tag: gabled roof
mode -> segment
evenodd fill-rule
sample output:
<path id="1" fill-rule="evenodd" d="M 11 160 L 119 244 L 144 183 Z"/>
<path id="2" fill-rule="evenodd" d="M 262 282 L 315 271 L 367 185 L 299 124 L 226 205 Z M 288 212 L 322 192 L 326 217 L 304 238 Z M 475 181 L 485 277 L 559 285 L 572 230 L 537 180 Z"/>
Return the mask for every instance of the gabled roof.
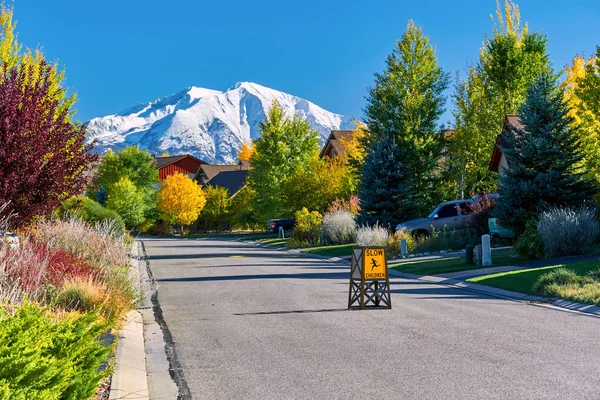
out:
<path id="1" fill-rule="evenodd" d="M 156 165 L 159 169 L 176 162 L 186 158 L 190 158 L 200 163 L 201 164 L 206 164 L 206 162 L 196 158 L 188 154 L 184 155 L 180 155 L 161 157 L 155 157 L 155 159 Z"/>
<path id="2" fill-rule="evenodd" d="M 336 154 L 342 156 L 345 154 L 346 150 L 341 142 L 350 140 L 354 136 L 354 131 L 350 130 L 332 130 L 322 149 L 321 148 L 320 157 L 324 157 L 328 152 L 330 148 L 334 149 Z"/>
<path id="3" fill-rule="evenodd" d="M 240 163 L 233 165 L 201 164 L 195 176 L 195 179 L 198 180 L 202 178 L 201 184 L 207 183 L 219 174 L 219 173 L 227 171 L 244 171 L 249 169 L 249 162 L 245 161 L 241 161 Z"/>
<path id="4" fill-rule="evenodd" d="M 496 137 L 496 141 L 492 156 L 489 167 L 489 170 L 495 172 L 500 172 L 499 167 L 502 155 L 502 151 L 501 148 L 511 148 L 511 144 L 506 140 L 505 132 L 510 131 L 514 132 L 514 130 L 520 131 L 524 131 L 524 127 L 519 116 L 510 114 L 506 116 L 503 126 L 502 132 Z"/>
<path id="5" fill-rule="evenodd" d="M 220 172 L 213 178 L 207 183 L 207 185 L 223 187 L 227 189 L 230 197 L 234 196 L 241 188 L 245 185 L 248 172 L 248 170 L 236 170 L 232 171 L 224 171 Z"/>

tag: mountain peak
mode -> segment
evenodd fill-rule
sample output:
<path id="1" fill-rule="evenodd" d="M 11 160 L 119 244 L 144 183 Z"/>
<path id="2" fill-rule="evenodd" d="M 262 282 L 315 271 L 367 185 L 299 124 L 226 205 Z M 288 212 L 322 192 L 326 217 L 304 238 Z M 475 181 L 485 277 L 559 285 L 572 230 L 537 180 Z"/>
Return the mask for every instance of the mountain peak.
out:
<path id="1" fill-rule="evenodd" d="M 93 119 L 88 122 L 88 141 L 97 140 L 95 151 L 102 153 L 111 149 L 118 151 L 128 145 L 137 145 L 155 155 L 165 152 L 172 154 L 188 153 L 208 162 L 229 163 L 237 161 L 237 152 L 243 142 L 251 140 L 259 136 L 258 124 L 263 120 L 274 99 L 290 115 L 297 114 L 306 119 L 313 128 L 319 131 L 324 140 L 333 129 L 352 129 L 351 118 L 329 112 L 308 101 L 252 82 L 243 81 L 237 83 L 225 91 L 221 91 L 191 86 L 172 95 L 163 97 L 154 101 L 140 104 L 118 114 Z M 245 92 L 238 91 L 245 88 Z"/>

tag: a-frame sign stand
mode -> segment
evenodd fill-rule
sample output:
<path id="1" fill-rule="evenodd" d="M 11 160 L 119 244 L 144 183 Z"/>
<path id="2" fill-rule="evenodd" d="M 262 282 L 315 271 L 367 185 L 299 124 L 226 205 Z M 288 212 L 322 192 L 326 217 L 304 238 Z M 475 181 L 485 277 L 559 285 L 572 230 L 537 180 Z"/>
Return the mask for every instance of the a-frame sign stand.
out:
<path id="1" fill-rule="evenodd" d="M 372 247 L 352 247 L 351 268 L 348 308 L 359 307 L 362 311 L 366 308 L 376 308 L 383 307 L 391 309 L 391 300 L 387 261 L 385 255 L 385 249 Z"/>

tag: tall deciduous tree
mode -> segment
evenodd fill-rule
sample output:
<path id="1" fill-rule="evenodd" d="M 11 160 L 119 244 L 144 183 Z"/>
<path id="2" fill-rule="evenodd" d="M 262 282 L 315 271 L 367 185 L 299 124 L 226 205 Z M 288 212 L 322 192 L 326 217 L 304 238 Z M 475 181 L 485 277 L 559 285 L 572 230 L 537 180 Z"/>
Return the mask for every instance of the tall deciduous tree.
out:
<path id="1" fill-rule="evenodd" d="M 205 228 L 208 229 L 212 229 L 221 230 L 222 226 L 226 224 L 230 205 L 230 197 L 227 189 L 223 187 L 207 185 L 203 190 L 206 198 L 206 202 L 199 216 L 199 221 L 204 222 Z"/>
<path id="2" fill-rule="evenodd" d="M 55 119 L 59 117 L 70 120 L 75 111 L 71 109 L 76 101 L 76 94 L 68 94 L 64 86 L 64 70 L 59 71 L 57 64 L 50 65 L 44 58 L 39 49 L 23 49 L 17 39 L 16 30 L 17 23 L 13 20 L 14 13 L 12 9 L 2 5 L 0 8 L 0 63 L 5 70 L 10 70 L 21 65 L 25 67 L 27 71 L 25 82 L 26 85 L 34 85 L 41 80 L 48 80 L 48 89 L 46 95 L 49 99 L 59 101 L 54 114 Z"/>
<path id="3" fill-rule="evenodd" d="M 14 221 L 18 224 L 28 223 L 35 215 L 46 215 L 60 206 L 61 201 L 82 191 L 88 181 L 83 171 L 97 160 L 96 156 L 90 154 L 91 146 L 85 145 L 85 126 L 71 124 L 67 117 L 69 112 L 66 108 L 59 112 L 60 103 L 49 95 L 52 84 L 52 67 L 42 64 L 39 78 L 32 82 L 32 71 L 23 65 L 7 70 L 1 75 L 0 88 L 0 204 L 11 201 L 6 211 L 12 211 L 18 214 Z"/>
<path id="4" fill-rule="evenodd" d="M 495 213 L 506 225 L 514 229 L 517 234 L 523 232 L 528 219 L 535 216 L 541 208 L 549 205 L 570 206 L 579 206 L 585 201 L 590 200 L 597 190 L 596 185 L 582 174 L 578 166 L 583 157 L 578 139 L 561 92 L 557 89 L 556 77 L 545 71 L 534 82 L 528 90 L 526 100 L 519 112 L 523 128 L 512 127 L 504 133 L 506 137 L 506 147 L 502 149 L 507 159 L 508 167 L 500 182 L 500 196 L 497 202 Z"/>
<path id="5" fill-rule="evenodd" d="M 451 165 L 458 189 L 457 196 L 463 197 L 477 192 L 494 190 L 497 182 L 495 175 L 488 170 L 490 156 L 493 150 L 496 135 L 500 133 L 506 114 L 515 114 L 525 99 L 526 91 L 529 85 L 540 73 L 550 70 L 547 48 L 547 40 L 545 36 L 528 30 L 527 24 L 521 25 L 519 8 L 509 0 L 505 0 L 503 8 L 498 4 L 496 15 L 497 23 L 492 36 L 486 38 L 480 52 L 479 62 L 469 68 L 466 79 L 457 83 L 454 96 L 455 138 L 450 148 L 453 161 Z"/>
<path id="6" fill-rule="evenodd" d="M 132 228 L 138 226 L 144 222 L 144 214 L 146 210 L 143 195 L 128 177 L 122 177 L 111 187 L 106 204 L 106 208 L 110 209 L 118 213 L 122 218 L 128 228 Z"/>
<path id="7" fill-rule="evenodd" d="M 146 151 L 140 149 L 136 146 L 128 146 L 117 154 L 110 151 L 103 156 L 91 189 L 88 190 L 88 196 L 102 204 L 106 194 L 110 197 L 113 186 L 124 177 L 128 178 L 142 196 L 144 204 L 145 218 L 151 221 L 155 218 L 156 210 L 156 195 L 154 186 L 158 181 L 158 170 L 156 167 L 154 158 Z M 126 215 L 120 215 L 125 219 Z"/>
<path id="8" fill-rule="evenodd" d="M 278 104 L 274 102 L 264 121 L 258 125 L 262 136 L 254 141 L 255 152 L 250 159 L 251 168 L 248 177 L 249 186 L 255 193 L 253 200 L 255 210 L 259 219 L 264 222 L 270 218 L 274 218 L 290 216 L 283 207 L 283 182 L 291 176 L 295 170 L 309 165 L 318 153 L 318 132 L 311 128 L 307 121 L 297 116 L 289 118 Z"/>
<path id="9" fill-rule="evenodd" d="M 200 213 L 206 202 L 206 198 L 204 193 L 198 184 L 187 176 L 178 172 L 166 178 L 158 193 L 158 207 L 162 219 L 171 224 L 187 225 L 192 223 L 197 220 Z"/>
<path id="10" fill-rule="evenodd" d="M 565 100 L 569 106 L 569 115 L 572 119 L 573 126 L 578 134 L 582 146 L 583 158 L 581 165 L 587 175 L 600 183 L 600 166 L 598 161 L 600 157 L 600 63 L 598 59 L 600 52 L 599 47 L 597 56 L 586 60 L 584 56 L 576 56 L 571 64 L 565 67 L 566 77 L 562 84 Z"/>
<path id="11" fill-rule="evenodd" d="M 365 118 L 369 129 L 371 145 L 385 139 L 390 147 L 392 142 L 402 156 L 403 172 L 397 176 L 396 185 L 407 193 L 414 205 L 404 208 L 403 218 L 412 218 L 429 210 L 433 204 L 439 201 L 440 193 L 435 177 L 439 159 L 444 145 L 438 122 L 444 110 L 445 99 L 443 92 L 448 86 L 449 76 L 439 67 L 434 48 L 419 26 L 410 21 L 404 33 L 387 60 L 385 72 L 375 74 L 375 85 L 370 89 L 365 110 Z M 363 170 L 376 175 L 366 178 L 364 171 L 361 177 L 363 186 L 367 179 L 376 180 L 377 174 L 388 175 L 388 171 L 374 169 L 368 162 L 378 162 L 377 157 L 373 156 L 364 160 Z M 364 209 L 364 215 L 370 215 L 376 210 Z M 371 204 L 371 199 L 360 197 L 367 204 Z M 362 197 L 372 192 L 361 190 Z M 396 213 L 390 209 L 389 213 Z"/>

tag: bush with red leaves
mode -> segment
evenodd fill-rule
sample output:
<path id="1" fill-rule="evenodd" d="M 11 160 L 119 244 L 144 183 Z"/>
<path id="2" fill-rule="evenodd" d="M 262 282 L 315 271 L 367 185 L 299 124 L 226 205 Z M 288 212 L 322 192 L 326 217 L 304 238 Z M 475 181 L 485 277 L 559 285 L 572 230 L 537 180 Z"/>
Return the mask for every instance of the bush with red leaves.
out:
<path id="1" fill-rule="evenodd" d="M 95 277 L 98 272 L 97 268 L 91 265 L 86 263 L 69 252 L 62 250 L 57 250 L 51 249 L 43 245 L 32 244 L 18 250 L 9 250 L 4 253 L 0 263 L 3 267 L 9 281 L 13 282 L 22 288 L 27 294 L 34 294 L 42 285 L 49 284 L 56 286 L 60 286 L 64 280 L 73 277 Z"/>
<path id="2" fill-rule="evenodd" d="M 470 207 L 474 218 L 475 224 L 475 228 L 479 236 L 489 233 L 488 219 L 491 217 L 491 214 L 495 206 L 497 197 L 493 194 L 487 193 L 481 193 L 477 198 L 474 203 Z"/>

